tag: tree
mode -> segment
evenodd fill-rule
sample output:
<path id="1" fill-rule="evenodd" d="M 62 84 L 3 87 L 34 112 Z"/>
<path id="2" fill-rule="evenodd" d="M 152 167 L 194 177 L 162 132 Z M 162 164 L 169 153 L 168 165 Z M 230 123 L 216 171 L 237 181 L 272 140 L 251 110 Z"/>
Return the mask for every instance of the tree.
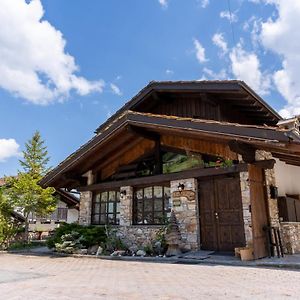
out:
<path id="1" fill-rule="evenodd" d="M 47 148 L 44 144 L 44 142 L 41 138 L 39 131 L 36 131 L 33 136 L 25 145 L 26 149 L 23 153 L 24 160 L 19 160 L 20 164 L 23 168 L 25 172 L 29 174 L 35 178 L 40 178 L 50 170 L 47 167 L 49 160 Z"/>
<path id="2" fill-rule="evenodd" d="M 10 197 L 14 203 L 15 207 L 21 207 L 25 220 L 25 240 L 28 241 L 29 225 L 29 218 L 31 215 L 42 216 L 46 216 L 55 210 L 57 201 L 53 194 L 56 190 L 50 187 L 43 189 L 38 183 L 39 181 L 48 170 L 47 167 L 49 160 L 47 149 L 43 141 L 39 132 L 37 131 L 29 141 L 25 144 L 26 150 L 23 152 L 24 160 L 20 160 L 20 163 L 24 170 L 25 171 L 19 171 L 17 177 L 13 177 L 8 180 L 8 185 L 9 187 L 8 192 Z"/>
<path id="3" fill-rule="evenodd" d="M 5 195 L 3 187 L 0 187 L 0 245 L 1 247 L 7 245 L 16 232 L 17 229 L 12 219 L 11 212 L 12 214 L 13 208 L 8 197 Z"/>

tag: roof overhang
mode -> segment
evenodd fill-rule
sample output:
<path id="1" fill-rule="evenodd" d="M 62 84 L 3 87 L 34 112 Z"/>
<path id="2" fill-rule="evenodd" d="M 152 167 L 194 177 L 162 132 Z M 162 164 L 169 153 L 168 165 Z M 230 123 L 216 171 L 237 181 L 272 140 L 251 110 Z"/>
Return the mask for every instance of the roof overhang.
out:
<path id="1" fill-rule="evenodd" d="M 125 111 L 119 118 L 115 120 L 99 134 L 95 136 L 78 150 L 71 155 L 54 169 L 47 174 L 39 183 L 43 186 L 60 186 L 68 181 L 64 178 L 64 174 L 71 173 L 76 174 L 81 176 L 95 165 L 100 158 L 114 149 L 116 152 L 120 147 L 121 143 L 125 144 L 136 138 L 128 127 L 135 127 L 153 133 L 171 135 L 188 136 L 192 138 L 228 142 L 234 140 L 253 145 L 255 148 L 286 155 L 292 154 L 296 157 L 300 155 L 300 138 L 292 132 L 283 130 L 276 127 L 245 125 L 215 121 L 157 115 L 146 113 L 140 113 L 129 111 Z"/>

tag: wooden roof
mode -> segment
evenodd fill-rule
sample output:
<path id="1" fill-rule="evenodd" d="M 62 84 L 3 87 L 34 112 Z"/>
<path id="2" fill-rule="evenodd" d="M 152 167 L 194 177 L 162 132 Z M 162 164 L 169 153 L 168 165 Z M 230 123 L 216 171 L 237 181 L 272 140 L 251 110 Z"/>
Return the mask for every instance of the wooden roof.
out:
<path id="1" fill-rule="evenodd" d="M 295 132 L 272 126 L 243 125 L 225 122 L 187 118 L 182 118 L 174 116 L 166 116 L 129 111 L 125 111 L 117 118 L 111 122 L 99 133 L 45 176 L 40 182 L 42 186 L 60 185 L 67 184 L 68 180 L 63 174 L 81 175 L 96 165 L 99 160 L 112 151 L 117 151 L 129 143 L 137 139 L 134 133 L 136 128 L 144 131 L 146 137 L 155 134 L 161 135 L 165 133 L 173 135 L 189 136 L 194 138 L 218 141 L 222 140 L 223 142 L 238 141 L 252 145 L 257 149 L 261 149 L 283 155 L 282 159 L 288 158 L 293 155 L 293 161 L 300 164 L 300 138 Z M 292 163 L 291 158 L 286 162 Z"/>
<path id="2" fill-rule="evenodd" d="M 75 197 L 72 193 L 65 191 L 64 189 L 58 188 L 55 193 L 59 195 L 60 195 L 60 200 L 65 203 L 66 203 L 68 207 L 73 207 L 77 209 L 79 209 L 79 199 Z"/>
<path id="3" fill-rule="evenodd" d="M 95 133 L 101 132 L 106 126 L 121 115 L 125 111 L 130 110 L 137 111 L 140 106 L 152 100 L 150 96 L 154 94 L 170 92 L 174 94 L 185 93 L 205 93 L 210 94 L 221 101 L 226 103 L 253 118 L 262 124 L 275 125 L 278 121 L 282 119 L 278 113 L 273 109 L 257 94 L 244 82 L 239 80 L 223 80 L 219 81 L 152 81 L 104 123 L 96 129 Z"/>

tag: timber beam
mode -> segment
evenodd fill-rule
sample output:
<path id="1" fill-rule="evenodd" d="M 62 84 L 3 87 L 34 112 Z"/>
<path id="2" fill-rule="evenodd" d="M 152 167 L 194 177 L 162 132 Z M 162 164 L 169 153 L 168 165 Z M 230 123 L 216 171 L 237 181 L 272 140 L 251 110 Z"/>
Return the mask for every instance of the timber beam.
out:
<path id="1" fill-rule="evenodd" d="M 124 186 L 138 186 L 156 184 L 176 180 L 188 178 L 197 178 L 229 174 L 247 171 L 249 165 L 245 164 L 239 164 L 234 166 L 226 168 L 197 168 L 185 171 L 175 173 L 165 174 L 156 175 L 117 181 L 105 182 L 87 186 L 82 186 L 77 189 L 80 191 L 97 191 L 110 189 L 117 188 Z"/>

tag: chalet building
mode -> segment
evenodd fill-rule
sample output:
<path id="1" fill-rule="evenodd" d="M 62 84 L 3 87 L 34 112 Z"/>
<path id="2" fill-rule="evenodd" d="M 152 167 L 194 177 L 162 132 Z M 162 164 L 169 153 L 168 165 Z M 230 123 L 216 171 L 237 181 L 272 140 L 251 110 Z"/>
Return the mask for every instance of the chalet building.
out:
<path id="1" fill-rule="evenodd" d="M 29 216 L 30 220 L 29 229 L 30 232 L 41 232 L 45 235 L 52 231 L 56 228 L 62 223 L 77 223 L 79 218 L 79 197 L 76 197 L 73 193 L 66 191 L 63 189 L 56 189 L 54 196 L 58 199 L 57 204 L 56 210 L 49 215 L 41 217 L 33 215 Z"/>
<path id="2" fill-rule="evenodd" d="M 182 248 L 186 250 L 206 249 L 216 251 L 233 251 L 235 247 L 253 246 L 255 259 L 268 256 L 268 236 L 264 229 L 272 227 L 276 230 L 280 230 L 286 252 L 296 253 L 300 251 L 300 224 L 296 221 L 290 222 L 287 208 L 282 210 L 287 216 L 285 220 L 279 216 L 278 205 L 279 196 L 285 197 L 290 194 L 295 201 L 300 192 L 298 181 L 300 161 L 300 140 L 297 119 L 285 121 L 243 81 L 205 81 L 151 82 L 95 131 L 95 136 L 56 167 L 42 179 L 41 185 L 68 189 L 77 188 L 81 193 L 79 223 L 86 225 L 90 224 L 101 225 L 110 224 L 116 227 L 121 238 L 130 246 L 140 247 L 150 243 L 173 210 L 177 218 L 181 236 Z M 290 187 L 289 174 L 293 174 L 295 184 Z"/>

